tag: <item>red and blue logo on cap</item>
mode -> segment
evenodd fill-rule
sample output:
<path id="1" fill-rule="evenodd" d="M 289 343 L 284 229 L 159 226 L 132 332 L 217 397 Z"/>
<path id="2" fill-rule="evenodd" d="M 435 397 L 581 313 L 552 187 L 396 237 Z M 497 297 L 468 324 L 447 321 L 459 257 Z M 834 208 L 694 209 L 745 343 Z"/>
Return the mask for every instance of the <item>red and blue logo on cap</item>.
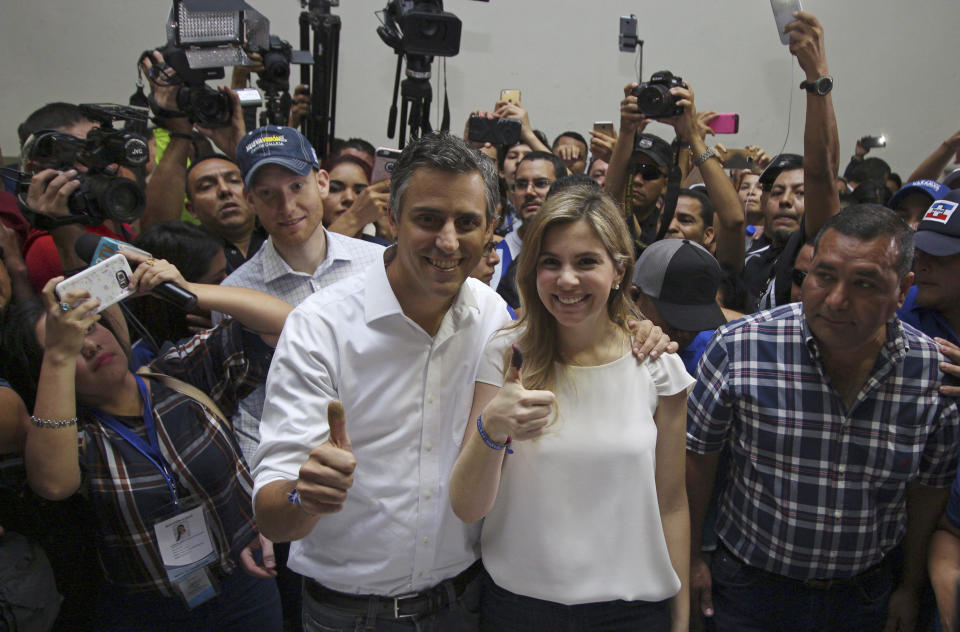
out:
<path id="1" fill-rule="evenodd" d="M 922 221 L 933 221 L 946 224 L 958 207 L 958 203 L 945 200 L 936 200 L 930 207 L 922 219 Z"/>

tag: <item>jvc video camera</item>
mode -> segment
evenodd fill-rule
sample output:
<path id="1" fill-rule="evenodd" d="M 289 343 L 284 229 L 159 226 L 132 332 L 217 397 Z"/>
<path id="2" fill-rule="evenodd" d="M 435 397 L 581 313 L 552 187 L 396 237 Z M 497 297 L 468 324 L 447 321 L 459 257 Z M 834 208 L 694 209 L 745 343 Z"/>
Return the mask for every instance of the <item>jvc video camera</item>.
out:
<path id="1" fill-rule="evenodd" d="M 100 127 L 91 128 L 84 140 L 60 131 L 42 130 L 32 135 L 24 147 L 24 158 L 31 163 L 34 171 L 50 168 L 61 170 L 73 169 L 78 164 L 86 167 L 86 172 L 79 173 L 77 178 L 81 183 L 80 187 L 70 194 L 67 203 L 70 214 L 78 216 L 76 223 L 95 225 L 109 219 L 127 223 L 135 221 L 144 210 L 145 196 L 139 185 L 127 178 L 117 175 L 119 166 L 142 168 L 150 158 L 146 138 L 125 130 L 113 129 L 112 124 L 115 120 L 146 121 L 146 109 L 112 104 L 82 104 L 78 107 L 87 119 L 100 123 Z"/>
<path id="2" fill-rule="evenodd" d="M 681 77 L 673 75 L 670 71 L 660 71 L 653 74 L 649 81 L 641 83 L 631 93 L 637 97 L 637 104 L 640 111 L 645 117 L 653 119 L 666 118 L 683 114 L 683 108 L 676 105 L 677 100 L 670 92 L 671 87 L 683 87 L 683 81 Z"/>

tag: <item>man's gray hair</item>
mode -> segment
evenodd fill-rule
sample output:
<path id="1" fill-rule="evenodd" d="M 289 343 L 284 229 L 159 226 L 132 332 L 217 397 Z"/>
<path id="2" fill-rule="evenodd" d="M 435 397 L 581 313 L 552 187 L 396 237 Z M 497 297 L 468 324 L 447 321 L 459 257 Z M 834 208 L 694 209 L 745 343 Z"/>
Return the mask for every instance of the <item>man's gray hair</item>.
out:
<path id="1" fill-rule="evenodd" d="M 491 224 L 496 216 L 499 199 L 499 178 L 495 162 L 477 150 L 470 147 L 461 139 L 444 132 L 432 132 L 412 141 L 404 150 L 395 164 L 390 187 L 390 204 L 394 220 L 399 222 L 402 200 L 414 172 L 419 169 L 426 168 L 457 174 L 468 174 L 476 172 L 481 175 L 485 190 L 487 227 Z"/>
<path id="2" fill-rule="evenodd" d="M 912 269 L 914 257 L 914 230 L 898 215 L 889 208 L 875 204 L 864 203 L 851 205 L 829 219 L 821 229 L 813 241 L 813 245 L 815 254 L 822 236 L 831 229 L 842 235 L 864 241 L 872 241 L 881 237 L 893 238 L 897 245 L 897 258 L 895 263 L 898 279 L 902 279 Z"/>

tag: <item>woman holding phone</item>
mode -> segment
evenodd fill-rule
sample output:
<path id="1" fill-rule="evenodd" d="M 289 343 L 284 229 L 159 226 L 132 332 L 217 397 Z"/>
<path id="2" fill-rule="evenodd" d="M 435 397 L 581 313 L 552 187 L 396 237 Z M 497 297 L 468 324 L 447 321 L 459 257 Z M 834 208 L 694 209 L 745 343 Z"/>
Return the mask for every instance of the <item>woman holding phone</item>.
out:
<path id="1" fill-rule="evenodd" d="M 177 345 L 167 345 L 150 365 L 150 375 L 135 374 L 128 369 L 127 352 L 95 310 L 99 304 L 85 289 L 73 289 L 56 298 L 53 290 L 60 277 L 47 282 L 39 302 L 20 303 L 8 316 L 3 333 L 3 372 L 15 375 L 10 381 L 32 410 L 24 452 L 28 483 L 38 495 L 51 500 L 67 499 L 79 491 L 88 496 L 93 510 L 99 560 L 110 585 L 101 593 L 99 630 L 281 630 L 279 598 L 269 561 L 256 561 L 254 552 L 262 547 L 253 522 L 251 502 L 252 481 L 228 421 L 239 401 L 265 379 L 274 344 L 291 307 L 279 299 L 248 289 L 186 282 L 174 266 L 162 260 L 141 260 L 129 283 L 143 293 L 168 280 L 195 293 L 200 308 L 217 310 L 236 317 Z"/>
<path id="2" fill-rule="evenodd" d="M 686 630 L 688 623 L 689 520 L 684 481 L 686 391 L 693 382 L 678 357 L 668 354 L 641 364 L 631 353 L 626 319 L 638 315 L 629 295 L 633 253 L 628 231 L 613 200 L 593 187 L 574 186 L 551 195 L 529 225 L 516 271 L 523 318 L 490 342 L 478 371 L 471 418 L 451 477 L 450 496 L 454 512 L 467 523 L 483 519 L 481 551 L 490 581 L 480 606 L 482 630 L 574 629 L 581 630 Z"/>

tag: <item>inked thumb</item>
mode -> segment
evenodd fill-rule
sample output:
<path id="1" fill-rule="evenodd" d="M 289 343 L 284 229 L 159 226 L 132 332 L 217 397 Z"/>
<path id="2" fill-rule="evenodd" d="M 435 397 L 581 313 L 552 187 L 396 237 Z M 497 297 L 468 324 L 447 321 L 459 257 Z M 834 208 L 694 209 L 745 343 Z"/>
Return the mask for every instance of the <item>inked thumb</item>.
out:
<path id="1" fill-rule="evenodd" d="M 520 383 L 522 379 L 521 370 L 523 362 L 523 353 L 517 344 L 513 344 L 512 348 L 511 367 L 508 373 L 508 378 L 512 381 Z"/>
<path id="2" fill-rule="evenodd" d="M 343 404 L 338 400 L 333 400 L 329 403 L 327 412 L 330 431 L 329 442 L 336 447 L 352 452 L 352 446 L 346 430 L 345 414 Z"/>

